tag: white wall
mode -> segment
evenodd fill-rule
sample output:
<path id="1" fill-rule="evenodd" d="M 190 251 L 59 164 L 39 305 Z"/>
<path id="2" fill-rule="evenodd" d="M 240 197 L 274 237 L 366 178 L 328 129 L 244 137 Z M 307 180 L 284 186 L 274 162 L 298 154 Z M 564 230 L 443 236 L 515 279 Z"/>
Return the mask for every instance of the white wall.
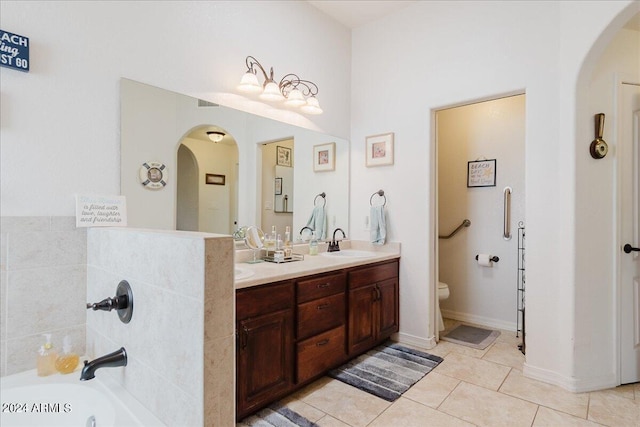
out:
<path id="1" fill-rule="evenodd" d="M 440 304 L 444 317 L 510 330 L 516 330 L 516 289 L 518 246 L 517 226 L 519 221 L 524 221 L 525 184 L 524 180 L 525 94 L 445 110 L 437 112 L 438 192 L 438 213 L 439 235 L 449 235 L 465 218 L 471 220 L 471 226 L 463 229 L 451 239 L 439 239 L 439 280 L 448 284 L 451 296 Z M 467 188 L 467 162 L 479 159 L 496 159 L 496 186 Z M 511 186 L 511 240 L 503 239 L 503 189 Z M 488 253 L 499 257 L 499 261 L 491 267 L 480 266 L 474 257 L 480 253 Z"/>
<path id="2" fill-rule="evenodd" d="M 579 232 L 598 246 L 602 239 L 588 230 L 598 225 L 598 219 L 589 216 L 585 195 L 577 194 L 576 155 L 583 162 L 593 135 L 581 135 L 578 152 L 575 132 L 577 100 L 577 78 L 589 51 L 608 24 L 616 19 L 615 33 L 640 7 L 640 3 L 595 1 L 579 2 L 464 2 L 418 2 L 385 19 L 382 26 L 378 21 L 353 31 L 352 106 L 351 220 L 355 238 L 367 238 L 359 219 L 365 216 L 365 204 L 359 201 L 371 194 L 371 187 L 385 189 L 389 202 L 390 240 L 402 241 L 400 337 L 429 345 L 433 336 L 435 315 L 424 307 L 432 306 L 435 295 L 434 218 L 434 145 L 433 110 L 507 94 L 526 92 L 526 141 L 527 297 L 527 374 L 576 390 L 605 385 L 606 381 L 590 382 L 593 377 L 602 377 L 602 372 L 577 369 L 584 357 L 611 359 L 608 349 L 603 351 L 593 339 L 576 351 L 576 327 L 601 304 L 595 295 L 583 294 L 592 310 L 584 310 L 575 306 L 576 274 L 587 262 L 575 237 Z M 363 166 L 364 136 L 395 131 L 395 166 L 368 169 Z M 611 332 L 613 320 L 609 314 L 596 317 Z M 593 112 L 580 110 L 580 122 L 592 121 Z M 576 217 L 586 217 L 577 230 Z M 611 266 L 613 255 L 611 249 L 606 263 Z M 595 283 L 593 277 L 585 277 L 587 283 Z M 606 215 L 615 215 L 610 205 Z"/>
<path id="3" fill-rule="evenodd" d="M 119 194 L 119 79 L 125 77 L 200 98 L 344 137 L 349 133 L 350 32 L 304 1 L 203 2 L 199 1 L 161 2 L 94 2 L 2 1 L 1 29 L 29 37 L 31 70 L 27 73 L 1 68 L 1 135 L 0 160 L 2 205 L 0 213 L 4 216 L 49 215 L 73 215 L 74 193 Z M 316 83 L 320 89 L 318 96 L 325 113 L 311 118 L 272 107 L 238 95 L 235 88 L 246 69 L 244 62 L 247 55 L 253 55 L 268 67 L 273 66 L 277 77 L 293 72 Z"/>

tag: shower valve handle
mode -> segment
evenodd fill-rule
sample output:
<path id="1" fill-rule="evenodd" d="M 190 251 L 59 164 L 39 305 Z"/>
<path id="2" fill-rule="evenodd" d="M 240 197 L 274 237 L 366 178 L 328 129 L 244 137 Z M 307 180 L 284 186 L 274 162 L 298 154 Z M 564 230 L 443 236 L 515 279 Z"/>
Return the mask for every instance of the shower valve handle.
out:
<path id="1" fill-rule="evenodd" d="M 99 310 L 106 311 L 125 309 L 128 307 L 128 299 L 126 295 L 121 295 L 112 298 L 110 297 L 96 303 L 87 303 L 87 309 L 92 309 L 95 311 Z"/>

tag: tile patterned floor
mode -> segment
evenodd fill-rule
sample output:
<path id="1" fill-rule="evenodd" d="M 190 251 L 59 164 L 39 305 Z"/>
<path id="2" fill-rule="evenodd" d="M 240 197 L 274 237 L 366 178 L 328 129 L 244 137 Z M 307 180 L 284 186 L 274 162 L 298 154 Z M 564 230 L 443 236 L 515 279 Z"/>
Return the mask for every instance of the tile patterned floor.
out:
<path id="1" fill-rule="evenodd" d="M 322 378 L 280 402 L 323 427 L 399 427 L 496 426 L 559 427 L 569 426 L 590 427 L 604 426 L 617 427 L 640 427 L 640 383 L 618 387 L 614 389 L 588 393 L 572 393 L 558 387 L 527 378 L 522 375 L 523 356 L 517 348 L 518 339 L 513 332 L 503 331 L 496 341 L 485 350 L 478 350 L 443 341 L 427 352 L 444 357 L 444 361 L 397 400 L 391 403 L 327 377 Z"/>

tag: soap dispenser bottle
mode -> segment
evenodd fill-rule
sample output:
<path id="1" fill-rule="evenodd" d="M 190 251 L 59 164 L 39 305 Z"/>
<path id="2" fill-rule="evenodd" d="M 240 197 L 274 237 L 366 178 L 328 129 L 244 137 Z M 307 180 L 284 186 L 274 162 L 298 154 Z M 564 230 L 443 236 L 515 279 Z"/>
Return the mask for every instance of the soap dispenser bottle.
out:
<path id="1" fill-rule="evenodd" d="M 72 351 L 72 347 L 71 342 L 69 336 L 65 336 L 63 342 L 63 349 L 62 353 L 58 356 L 56 360 L 55 365 L 56 370 L 62 374 L 68 374 L 73 372 L 78 365 L 79 361 L 79 356 Z"/>
<path id="2" fill-rule="evenodd" d="M 293 246 L 292 248 L 291 238 L 290 227 L 286 226 L 284 245 L 284 254 L 285 258 L 291 258 L 292 254 Z"/>
<path id="3" fill-rule="evenodd" d="M 312 231 L 312 236 L 310 241 L 309 244 L 309 255 L 317 255 L 318 253 L 318 241 L 316 237 L 315 230 L 313 233 Z"/>
<path id="4" fill-rule="evenodd" d="M 56 371 L 55 363 L 57 356 L 57 354 L 51 342 L 51 334 L 44 334 L 46 340 L 44 344 L 40 347 L 37 358 L 37 376 L 47 376 L 55 373 Z"/>

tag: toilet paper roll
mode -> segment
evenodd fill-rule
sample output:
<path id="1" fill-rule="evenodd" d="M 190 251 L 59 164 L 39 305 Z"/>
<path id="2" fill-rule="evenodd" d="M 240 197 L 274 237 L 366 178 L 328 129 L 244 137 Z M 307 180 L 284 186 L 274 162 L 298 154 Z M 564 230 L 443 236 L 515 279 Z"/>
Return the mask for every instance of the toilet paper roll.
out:
<path id="1" fill-rule="evenodd" d="M 478 254 L 478 264 L 481 266 L 487 267 L 491 267 L 493 266 L 493 262 L 491 259 L 491 255 L 489 254 Z"/>

